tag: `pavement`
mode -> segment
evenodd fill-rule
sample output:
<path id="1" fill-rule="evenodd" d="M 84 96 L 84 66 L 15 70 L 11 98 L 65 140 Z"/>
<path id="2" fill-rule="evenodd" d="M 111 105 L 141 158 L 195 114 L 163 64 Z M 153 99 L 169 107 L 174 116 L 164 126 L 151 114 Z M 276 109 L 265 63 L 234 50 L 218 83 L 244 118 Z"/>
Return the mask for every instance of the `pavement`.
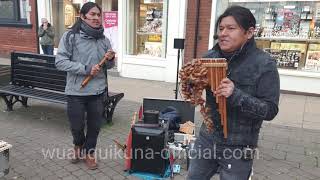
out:
<path id="1" fill-rule="evenodd" d="M 97 147 L 100 153 L 99 168 L 94 171 L 86 169 L 85 163 L 71 164 L 65 158 L 73 147 L 64 105 L 45 102 L 31 99 L 27 109 L 17 103 L 14 107 L 14 112 L 5 112 L 5 103 L 0 100 L 0 139 L 14 145 L 10 151 L 10 173 L 0 180 L 19 179 L 39 179 L 52 180 L 61 179 L 65 180 L 80 179 L 138 179 L 123 171 L 124 167 L 124 162 L 121 151 L 118 152 L 112 140 L 116 139 L 121 142 L 125 142 L 129 130 L 130 118 L 134 112 L 138 110 L 144 97 L 151 97 L 173 99 L 175 84 L 163 82 L 142 80 L 110 76 L 109 81 L 110 91 L 117 92 L 124 92 L 125 96 L 119 103 L 115 110 L 112 125 L 104 125 L 99 136 Z M 320 179 L 320 114 L 319 110 L 320 104 L 320 97 L 281 94 L 279 115 L 272 121 L 264 123 L 260 133 L 259 150 L 259 156 L 254 162 L 252 180 L 303 180 Z M 176 174 L 174 179 L 185 179 L 187 173 L 185 158 L 178 161 L 182 167 L 180 174 Z M 201 117 L 197 108 L 196 117 L 196 124 L 199 128 Z M 213 179 L 219 179 L 216 175 Z"/>

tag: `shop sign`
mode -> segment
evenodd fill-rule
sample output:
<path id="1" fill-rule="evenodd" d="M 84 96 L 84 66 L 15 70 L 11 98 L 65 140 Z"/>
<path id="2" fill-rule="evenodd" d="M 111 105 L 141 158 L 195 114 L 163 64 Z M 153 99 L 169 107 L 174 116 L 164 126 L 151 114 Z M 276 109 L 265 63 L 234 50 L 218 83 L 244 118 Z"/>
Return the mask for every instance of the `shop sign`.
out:
<path id="1" fill-rule="evenodd" d="M 148 38 L 149 41 L 156 42 L 161 42 L 161 35 L 149 35 Z"/>
<path id="2" fill-rule="evenodd" d="M 109 40 L 113 50 L 117 53 L 118 51 L 118 12 L 116 11 L 110 11 L 106 12 L 103 12 L 104 28 L 104 34 Z"/>
<path id="3" fill-rule="evenodd" d="M 118 12 L 116 11 L 107 11 L 109 12 L 104 12 L 104 27 L 107 28 L 118 26 Z"/>

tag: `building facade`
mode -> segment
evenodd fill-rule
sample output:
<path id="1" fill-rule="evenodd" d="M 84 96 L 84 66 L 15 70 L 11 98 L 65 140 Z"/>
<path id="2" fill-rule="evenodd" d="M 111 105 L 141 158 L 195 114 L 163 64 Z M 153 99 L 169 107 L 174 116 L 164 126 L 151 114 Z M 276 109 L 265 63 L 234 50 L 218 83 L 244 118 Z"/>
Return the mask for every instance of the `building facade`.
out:
<path id="1" fill-rule="evenodd" d="M 224 1 L 216 0 L 198 0 L 194 1 L 189 0 L 188 11 L 194 14 L 188 15 L 186 31 L 186 44 L 185 63 L 193 58 L 202 56 L 206 50 L 212 48 L 215 43 L 213 37 L 215 33 L 215 23 L 217 18 L 228 6 L 235 5 L 243 6 L 249 8 L 254 15 L 257 21 L 256 28 L 255 37 L 258 47 L 271 54 L 277 62 L 280 79 L 281 90 L 295 92 L 302 92 L 307 93 L 320 94 L 320 0 L 228 0 Z M 192 2 L 196 5 L 189 6 Z M 198 17 L 199 21 L 195 21 Z M 197 33 L 194 29 L 198 29 Z"/>
<path id="2" fill-rule="evenodd" d="M 105 34 L 110 40 L 114 50 L 117 52 L 117 70 L 121 76 L 126 77 L 171 82 L 175 82 L 176 78 L 177 60 L 177 50 L 173 48 L 174 38 L 185 38 L 185 29 L 187 0 L 177 0 L 173 1 L 165 0 L 95 0 L 101 6 L 103 11 L 102 17 L 104 21 Z M 56 33 L 55 44 L 56 48 L 62 35 L 79 17 L 79 11 L 86 0 L 38 0 L 38 6 L 42 7 L 38 12 L 39 22 L 42 17 L 46 17 L 53 24 Z"/>
<path id="3" fill-rule="evenodd" d="M 37 13 L 36 6 L 36 0 L 8 0 L 4 1 L 0 1 L 0 57 L 9 57 L 11 52 L 14 51 L 35 52 L 34 53 L 38 52 L 38 40 L 36 32 L 37 30 L 37 22 L 36 11 Z"/>

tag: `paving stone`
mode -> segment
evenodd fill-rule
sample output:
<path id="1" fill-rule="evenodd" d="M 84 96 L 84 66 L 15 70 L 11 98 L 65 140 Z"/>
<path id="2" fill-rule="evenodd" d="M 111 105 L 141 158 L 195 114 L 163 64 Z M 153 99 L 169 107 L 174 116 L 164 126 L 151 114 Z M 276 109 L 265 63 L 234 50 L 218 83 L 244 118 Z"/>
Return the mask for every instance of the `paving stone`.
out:
<path id="1" fill-rule="evenodd" d="M 317 167 L 317 158 L 315 157 L 302 155 L 300 154 L 291 153 L 287 153 L 286 159 L 287 161 L 291 161 L 300 163 L 300 165 L 312 167 Z"/>
<path id="2" fill-rule="evenodd" d="M 118 172 L 109 167 L 105 168 L 100 170 L 106 175 L 110 177 L 112 177 L 118 174 Z"/>
<path id="3" fill-rule="evenodd" d="M 66 177 L 71 175 L 69 172 L 64 169 L 60 169 L 60 170 L 54 172 L 54 174 L 58 176 L 59 178 Z"/>
<path id="4" fill-rule="evenodd" d="M 300 154 L 304 155 L 305 153 L 304 147 L 292 145 L 287 144 L 283 144 L 279 143 L 279 145 L 278 143 L 276 149 L 280 151 L 289 152 Z"/>
<path id="5" fill-rule="evenodd" d="M 64 177 L 63 176 L 62 180 L 78 180 L 78 178 L 72 175 Z"/>
<path id="6" fill-rule="evenodd" d="M 263 140 L 271 141 L 275 143 L 279 143 L 288 144 L 289 142 L 289 138 L 285 138 L 273 136 L 263 136 L 263 138 L 262 136 Z"/>
<path id="7" fill-rule="evenodd" d="M 81 175 L 86 175 L 87 173 L 87 172 L 81 169 L 79 169 L 77 170 L 72 172 L 72 174 L 78 177 L 83 176 Z"/>
<path id="8" fill-rule="evenodd" d="M 68 171 L 71 172 L 72 172 L 76 171 L 80 169 L 79 166 L 78 166 L 75 164 L 70 164 L 63 167 L 63 168 Z"/>
<path id="9" fill-rule="evenodd" d="M 273 159 L 280 159 L 284 160 L 286 156 L 286 152 L 281 151 L 277 150 L 269 149 L 259 149 L 261 150 L 257 153 L 256 157 L 259 158 L 272 160 Z"/>

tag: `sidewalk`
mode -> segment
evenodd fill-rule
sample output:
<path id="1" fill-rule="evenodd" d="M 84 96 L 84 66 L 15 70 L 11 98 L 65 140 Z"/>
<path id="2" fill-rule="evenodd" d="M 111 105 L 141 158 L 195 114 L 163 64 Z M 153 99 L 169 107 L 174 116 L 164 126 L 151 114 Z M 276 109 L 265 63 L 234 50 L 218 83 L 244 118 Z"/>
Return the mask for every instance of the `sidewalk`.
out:
<path id="1" fill-rule="evenodd" d="M 95 171 L 88 171 L 83 162 L 77 165 L 71 164 L 67 161 L 55 156 L 52 159 L 48 158 L 44 159 L 44 152 L 55 149 L 59 152 L 72 147 L 71 135 L 69 131 L 67 117 L 65 111 L 65 106 L 41 101 L 31 100 L 29 103 L 30 107 L 26 109 L 18 104 L 15 105 L 13 113 L 4 111 L 5 105 L 2 100 L 0 104 L 0 139 L 10 143 L 14 146 L 10 151 L 10 160 L 11 166 L 10 173 L 2 179 L 102 179 L 137 179 L 123 172 L 124 163 L 122 158 L 109 158 L 101 159 L 99 163 L 99 169 Z M 286 180 L 299 179 L 303 180 L 316 179 L 320 179 L 320 113 L 319 109 L 320 105 L 320 98 L 294 95 L 282 94 L 280 104 L 280 111 L 276 119 L 271 122 L 265 122 L 260 134 L 260 158 L 254 161 L 254 174 L 253 179 L 262 180 L 266 179 L 275 180 Z M 121 142 L 125 142 L 129 129 L 129 122 L 133 112 L 138 110 L 143 97 L 174 98 L 174 92 L 175 84 L 162 82 L 141 80 L 109 76 L 110 91 L 120 92 L 124 92 L 125 96 L 118 105 L 114 113 L 113 126 L 104 126 L 99 137 L 98 144 L 98 148 L 103 149 L 114 149 L 113 139 L 117 139 Z M 183 160 L 181 175 L 175 175 L 175 179 L 185 179 L 186 173 L 186 165 Z M 196 123 L 198 127 L 201 122 L 198 110 L 196 116 Z"/>

